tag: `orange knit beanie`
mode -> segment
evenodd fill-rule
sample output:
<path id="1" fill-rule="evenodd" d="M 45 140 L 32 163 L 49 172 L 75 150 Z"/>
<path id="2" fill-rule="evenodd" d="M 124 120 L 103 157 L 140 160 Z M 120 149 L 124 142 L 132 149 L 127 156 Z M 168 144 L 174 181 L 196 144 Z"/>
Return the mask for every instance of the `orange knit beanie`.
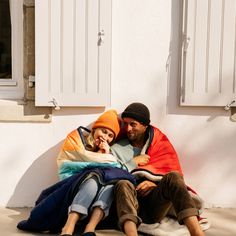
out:
<path id="1" fill-rule="evenodd" d="M 97 127 L 102 127 L 107 128 L 114 132 L 115 138 L 116 138 L 120 131 L 120 120 L 116 111 L 112 109 L 105 112 L 101 115 L 100 116 L 94 123 L 92 127 L 92 129 L 99 128 Z"/>

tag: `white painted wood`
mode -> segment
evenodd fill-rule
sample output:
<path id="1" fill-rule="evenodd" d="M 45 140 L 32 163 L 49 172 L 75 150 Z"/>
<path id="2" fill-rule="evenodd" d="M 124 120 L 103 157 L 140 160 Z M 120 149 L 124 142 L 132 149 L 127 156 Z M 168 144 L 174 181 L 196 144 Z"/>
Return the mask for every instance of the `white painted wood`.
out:
<path id="1" fill-rule="evenodd" d="M 99 21 L 98 17 L 99 5 L 98 0 L 87 0 L 86 3 L 87 17 L 86 21 L 87 27 L 87 43 L 88 45 L 86 54 L 87 58 L 87 69 L 86 88 L 86 92 L 89 94 L 97 94 L 97 88 L 99 76 L 98 73 L 98 47 L 97 45 L 99 28 L 98 27 Z"/>
<path id="2" fill-rule="evenodd" d="M 36 105 L 44 103 L 45 106 L 49 106 L 48 94 L 51 93 L 51 74 L 54 69 L 54 65 L 55 61 L 51 62 L 51 48 L 49 44 L 51 40 L 51 35 L 49 31 L 51 27 L 51 17 L 49 13 L 51 10 L 51 4 L 55 1 L 35 1 L 35 31 L 36 35 L 35 44 L 35 51 L 36 57 L 35 72 L 36 78 L 35 76 L 36 83 L 35 81 L 36 88 L 35 101 Z M 53 12 L 51 14 L 53 17 Z M 56 8 L 56 5 L 53 6 Z M 55 39 L 55 43 L 57 42 Z"/>
<path id="3" fill-rule="evenodd" d="M 109 79 L 111 72 L 111 66 L 110 68 L 109 63 L 111 60 L 111 52 L 110 48 L 112 47 L 111 44 L 112 40 L 111 35 L 111 27 L 110 20 L 112 17 L 112 13 L 109 9 L 113 8 L 112 7 L 112 2 L 110 1 L 104 0 L 100 0 L 100 27 L 99 31 L 104 31 L 104 43 L 103 41 L 100 47 L 99 46 L 98 57 L 99 61 L 107 61 L 107 65 L 106 63 L 101 63 L 99 67 L 99 77 L 98 88 L 98 92 L 102 93 L 104 98 L 102 99 L 106 99 L 107 94 L 110 98 L 110 92 L 111 80 Z M 105 84 L 106 86 L 103 85 Z"/>
<path id="4" fill-rule="evenodd" d="M 233 100 L 236 100 L 235 87 L 235 19 L 236 13 L 235 0 L 213 0 L 184 0 L 183 33 L 183 43 L 181 83 L 181 105 L 185 106 L 224 106 Z M 189 38 L 188 45 L 186 48 L 186 39 Z"/>
<path id="5" fill-rule="evenodd" d="M 204 22 L 207 22 L 207 8 L 205 2 L 205 0 L 200 0 L 196 2 L 196 18 L 194 24 L 195 22 L 195 36 L 194 40 L 195 45 L 194 54 L 194 64 L 193 66 L 195 67 L 193 81 L 192 87 L 192 91 L 204 91 L 204 87 L 205 83 L 204 84 L 205 78 L 205 73 L 206 59 L 205 54 L 206 56 L 206 49 L 207 29 L 207 24 Z M 191 45 L 191 40 L 190 43 Z"/>
<path id="6" fill-rule="evenodd" d="M 211 17 L 209 24 L 209 42 L 207 70 L 207 91 L 211 93 L 217 93 L 219 90 L 219 83 L 216 78 L 219 78 L 220 59 L 220 49 L 221 35 L 219 32 L 221 24 L 222 13 L 221 8 L 222 4 L 222 0 L 214 0 L 214 4 L 210 4 L 210 11 L 209 13 Z"/>
<path id="7" fill-rule="evenodd" d="M 48 26 L 47 31 L 42 33 L 41 37 L 45 37 L 45 41 L 41 44 L 48 44 L 48 57 L 48 61 L 42 61 L 36 62 L 36 68 L 37 66 L 41 67 L 36 71 L 36 103 L 37 101 L 37 91 L 45 82 L 46 88 L 45 86 L 44 95 L 47 90 L 50 94 L 60 93 L 61 87 L 62 75 L 63 67 L 62 69 L 61 59 L 63 55 L 62 47 L 61 47 L 63 40 L 62 34 L 63 26 L 61 26 L 62 16 L 62 10 L 61 1 L 56 0 L 52 0 L 47 3 L 49 8 L 46 14 L 49 15 L 45 18 L 48 20 Z M 48 65 L 45 65 L 47 62 L 49 67 L 48 70 L 48 80 L 46 76 L 41 78 L 39 75 L 37 79 L 38 72 L 40 74 L 44 67 Z M 37 9 L 37 7 L 35 7 L 37 14 L 42 14 Z M 38 58 L 37 51 L 36 53 L 36 58 Z M 36 49 L 38 47 L 36 43 Z M 47 99 L 51 101 L 51 99 Z"/>
<path id="8" fill-rule="evenodd" d="M 233 92 L 234 68 L 235 70 L 235 22 L 236 10 L 235 6 L 236 2 L 235 0 L 226 0 L 225 2 L 224 0 L 225 7 L 224 5 L 225 10 L 224 15 L 224 30 L 223 34 L 224 36 L 222 46 L 223 47 L 222 64 L 221 88 L 220 92 L 224 94 L 232 94 Z"/>
<path id="9" fill-rule="evenodd" d="M 74 43 L 78 42 L 75 46 L 75 51 L 74 49 L 75 54 L 75 58 L 73 62 L 74 64 L 74 72 L 77 79 L 76 81 L 75 88 L 76 93 L 82 94 L 86 89 L 86 64 L 87 66 L 86 59 L 86 51 L 87 53 L 86 44 L 87 46 L 86 38 L 87 38 L 86 34 L 87 30 L 86 23 L 86 15 L 87 15 L 85 10 L 86 8 L 86 0 L 81 0 L 79 5 L 76 1 L 75 9 L 75 13 L 76 21 L 75 19 L 76 24 L 74 25 L 75 31 L 75 39 Z M 81 35 L 85 35 L 82 38 Z"/>
<path id="10" fill-rule="evenodd" d="M 35 10 L 36 8 L 36 106 L 53 106 L 52 100 L 55 99 L 59 106 L 105 106 L 110 104 L 110 66 L 111 36 L 111 0 L 107 1 L 101 0 L 60 0 L 44 1 L 36 0 Z M 102 28 L 107 36 L 103 44 L 98 46 L 99 32 Z M 40 50 L 45 47 L 44 53 Z"/>

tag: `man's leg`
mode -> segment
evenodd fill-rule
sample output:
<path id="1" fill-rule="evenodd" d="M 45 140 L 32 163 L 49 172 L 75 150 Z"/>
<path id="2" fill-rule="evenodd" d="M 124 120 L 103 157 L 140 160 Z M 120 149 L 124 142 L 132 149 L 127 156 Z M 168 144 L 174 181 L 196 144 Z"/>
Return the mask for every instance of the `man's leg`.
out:
<path id="1" fill-rule="evenodd" d="M 145 223 L 151 223 L 160 222 L 166 215 L 172 204 L 174 208 L 177 215 L 177 218 L 180 224 L 185 224 L 189 230 L 192 236 L 200 236 L 204 235 L 201 229 L 197 219 L 198 211 L 195 206 L 194 202 L 187 189 L 183 179 L 177 172 L 170 172 L 169 174 L 165 175 L 154 190 L 146 197 L 140 199 L 140 215 L 142 219 Z"/>
<path id="2" fill-rule="evenodd" d="M 126 180 L 121 180 L 116 184 L 115 189 L 115 196 L 117 213 L 119 221 L 119 224 L 120 228 L 124 231 L 127 236 L 137 236 L 137 226 L 141 223 L 141 219 L 138 217 L 137 213 L 138 207 L 138 203 L 135 188 L 133 184 Z"/>
<path id="3" fill-rule="evenodd" d="M 124 222 L 123 230 L 125 234 L 125 235 L 130 236 L 138 236 L 137 227 L 136 223 L 132 222 L 134 221 L 128 220 Z"/>
<path id="4" fill-rule="evenodd" d="M 203 236 L 205 235 L 200 226 L 198 220 L 196 216 L 191 216 L 189 217 L 185 217 L 187 218 L 183 219 L 184 224 L 186 225 L 189 231 L 191 236 Z"/>

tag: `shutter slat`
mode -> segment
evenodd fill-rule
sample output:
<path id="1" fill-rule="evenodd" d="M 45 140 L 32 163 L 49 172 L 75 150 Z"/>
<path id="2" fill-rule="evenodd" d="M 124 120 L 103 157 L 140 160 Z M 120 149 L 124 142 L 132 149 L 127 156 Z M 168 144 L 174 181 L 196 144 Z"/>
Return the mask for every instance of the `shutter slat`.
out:
<path id="1" fill-rule="evenodd" d="M 49 94 L 59 93 L 62 89 L 62 76 L 63 70 L 61 60 L 62 53 L 61 50 L 61 44 L 62 40 L 61 36 L 62 32 L 61 25 L 62 12 L 61 7 L 61 1 L 53 0 L 49 3 L 49 8 L 47 14 L 45 14 L 49 19 L 49 26 L 48 31 L 46 35 L 41 36 L 45 38 L 45 42 L 46 41 L 48 37 L 49 51 L 49 75 L 48 79 L 49 87 L 48 91 L 45 87 L 44 94 L 47 90 Z M 46 80 L 47 82 L 47 77 L 40 79 L 41 78 L 39 75 L 37 79 L 37 72 L 36 74 L 36 87 L 37 89 L 40 81 L 42 85 Z M 44 61 L 37 63 L 37 61 L 36 62 L 36 66 L 37 64 L 40 68 L 40 72 L 39 70 L 38 73 L 42 73 L 41 72 L 45 66 L 45 65 Z M 36 47 L 42 43 L 39 42 L 36 46 Z M 39 57 L 36 53 L 36 57 L 39 58 Z M 45 57 L 46 59 L 46 54 Z"/>
<path id="2" fill-rule="evenodd" d="M 232 93 L 233 91 L 234 65 L 236 63 L 234 62 L 235 44 L 235 37 L 234 39 L 235 31 L 235 0 L 226 0 L 225 3 L 224 25 L 224 29 L 223 50 L 222 71 L 222 92 L 227 92 Z"/>
<path id="3" fill-rule="evenodd" d="M 219 33 L 221 22 L 222 13 L 221 9 L 222 1 L 220 0 L 214 0 L 214 4 L 210 3 L 210 8 L 209 37 L 209 44 L 208 71 L 207 69 L 208 76 L 207 91 L 210 93 L 215 93 L 219 92 L 219 71 L 220 59 L 219 61 L 220 55 L 220 46 L 221 34 Z"/>

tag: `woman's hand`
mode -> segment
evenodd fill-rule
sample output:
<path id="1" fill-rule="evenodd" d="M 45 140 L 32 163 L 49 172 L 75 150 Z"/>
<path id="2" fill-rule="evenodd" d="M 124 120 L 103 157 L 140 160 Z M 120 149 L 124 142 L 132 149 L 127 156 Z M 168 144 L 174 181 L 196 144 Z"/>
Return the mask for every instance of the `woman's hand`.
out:
<path id="1" fill-rule="evenodd" d="M 140 166 L 145 165 L 149 162 L 150 156 L 146 154 L 142 154 L 140 155 L 139 155 L 133 158 L 137 166 Z"/>
<path id="2" fill-rule="evenodd" d="M 97 152 L 104 153 L 108 153 L 106 154 L 110 153 L 110 147 L 106 140 L 105 140 L 101 138 L 100 138 L 97 147 L 98 145 L 99 151 Z"/>
<path id="3" fill-rule="evenodd" d="M 149 194 L 151 191 L 152 190 L 157 186 L 156 184 L 148 180 L 144 180 L 146 181 L 141 182 L 136 188 L 137 193 L 141 196 L 145 196 Z"/>

